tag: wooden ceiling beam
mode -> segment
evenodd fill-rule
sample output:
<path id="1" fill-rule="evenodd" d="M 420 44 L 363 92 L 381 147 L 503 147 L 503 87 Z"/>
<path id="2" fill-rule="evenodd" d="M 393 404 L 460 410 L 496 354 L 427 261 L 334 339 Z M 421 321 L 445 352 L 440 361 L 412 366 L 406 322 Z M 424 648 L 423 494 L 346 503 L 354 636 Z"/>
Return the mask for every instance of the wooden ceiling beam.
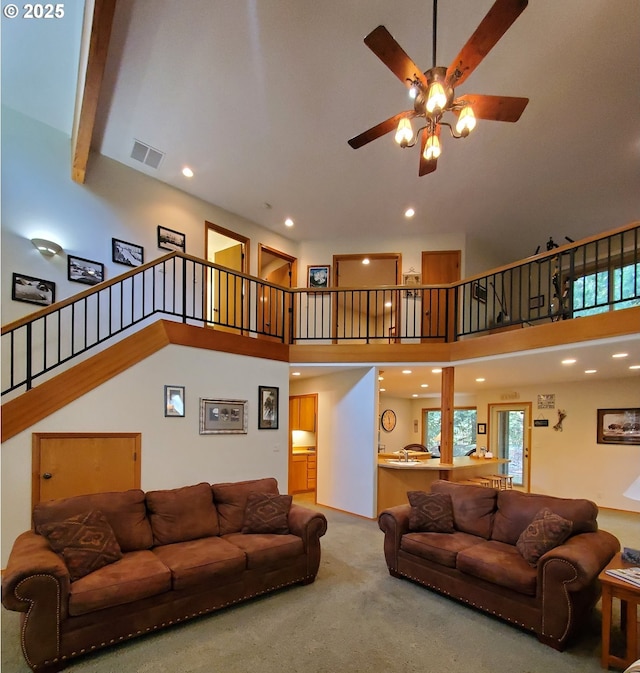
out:
<path id="1" fill-rule="evenodd" d="M 79 84 L 78 97 L 76 101 L 76 117 L 72 139 L 72 165 L 71 174 L 74 181 L 83 185 L 85 181 L 98 104 L 108 53 L 111 33 L 117 0 L 95 0 L 93 10 L 84 78 Z"/>

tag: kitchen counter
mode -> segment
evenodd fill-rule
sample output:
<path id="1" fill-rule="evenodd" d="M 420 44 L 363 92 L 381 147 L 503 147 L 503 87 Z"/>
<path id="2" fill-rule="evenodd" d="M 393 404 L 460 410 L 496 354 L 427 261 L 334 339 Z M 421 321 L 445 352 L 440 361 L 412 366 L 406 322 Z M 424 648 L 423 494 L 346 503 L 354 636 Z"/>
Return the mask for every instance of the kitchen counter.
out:
<path id="1" fill-rule="evenodd" d="M 389 507 L 407 503 L 407 491 L 416 490 L 429 491 L 431 483 L 439 479 L 443 479 L 451 481 L 462 481 L 485 474 L 494 474 L 499 472 L 500 466 L 509 462 L 505 459 L 493 458 L 475 458 L 465 456 L 453 458 L 453 464 L 441 463 L 439 457 L 410 463 L 396 462 L 397 459 L 379 458 L 378 463 L 378 513 Z"/>
<path id="2" fill-rule="evenodd" d="M 316 453 L 315 449 L 303 448 L 293 448 L 292 450 L 292 454 L 295 455 L 315 455 Z"/>

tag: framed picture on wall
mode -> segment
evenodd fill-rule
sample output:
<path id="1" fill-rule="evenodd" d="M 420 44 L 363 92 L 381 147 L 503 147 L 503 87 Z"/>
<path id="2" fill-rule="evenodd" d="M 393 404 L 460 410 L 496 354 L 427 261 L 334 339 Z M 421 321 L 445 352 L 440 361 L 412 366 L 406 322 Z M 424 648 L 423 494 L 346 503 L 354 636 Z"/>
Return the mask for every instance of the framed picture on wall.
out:
<path id="1" fill-rule="evenodd" d="M 211 399 L 200 398 L 200 434 L 247 434 L 248 429 L 247 414 L 247 400 Z"/>
<path id="2" fill-rule="evenodd" d="M 157 231 L 157 236 L 158 248 L 166 250 L 184 252 L 186 251 L 186 235 L 158 224 Z"/>
<path id="3" fill-rule="evenodd" d="M 259 404 L 258 429 L 278 429 L 279 425 L 279 387 L 259 386 Z"/>
<path id="4" fill-rule="evenodd" d="M 487 291 L 486 287 L 482 286 L 478 281 L 474 281 L 472 285 L 472 297 L 481 303 L 486 303 L 487 299 Z"/>
<path id="5" fill-rule="evenodd" d="M 477 423 L 477 434 L 480 435 L 486 435 L 487 430 L 487 426 L 486 423 Z"/>
<path id="6" fill-rule="evenodd" d="M 37 278 L 18 273 L 12 273 L 12 300 L 35 304 L 42 306 L 49 306 L 55 302 L 55 282 Z"/>
<path id="7" fill-rule="evenodd" d="M 185 386 L 168 385 L 164 385 L 164 417 L 185 417 Z"/>
<path id="8" fill-rule="evenodd" d="M 135 244 L 126 242 L 112 237 L 112 261 L 121 264 L 133 267 L 141 266 L 144 262 L 144 251 L 143 247 Z"/>
<path id="9" fill-rule="evenodd" d="M 105 268 L 102 263 L 73 256 L 68 254 L 68 280 L 89 285 L 95 285 L 103 281 L 105 277 Z"/>
<path id="10" fill-rule="evenodd" d="M 321 289 L 330 287 L 330 266 L 326 265 L 311 265 L 307 267 L 308 269 L 308 277 L 307 286 L 311 288 Z"/>
<path id="11" fill-rule="evenodd" d="M 640 408 L 624 408 L 620 409 L 597 409 L 597 443 L 606 444 L 625 444 L 640 445 Z"/>

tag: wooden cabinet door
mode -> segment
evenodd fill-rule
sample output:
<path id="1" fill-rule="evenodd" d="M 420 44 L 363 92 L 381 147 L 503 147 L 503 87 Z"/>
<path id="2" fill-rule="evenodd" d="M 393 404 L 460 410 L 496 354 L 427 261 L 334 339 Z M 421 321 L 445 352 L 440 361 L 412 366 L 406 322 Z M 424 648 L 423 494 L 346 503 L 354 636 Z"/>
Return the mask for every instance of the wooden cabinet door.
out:
<path id="1" fill-rule="evenodd" d="M 290 493 L 297 493 L 307 491 L 307 455 L 295 455 L 292 457 L 291 468 L 291 472 L 289 480 L 290 484 Z"/>
<path id="2" fill-rule="evenodd" d="M 303 396 L 298 399 L 300 404 L 299 411 L 299 425 L 297 429 L 315 433 L 316 426 L 315 396 Z"/>
<path id="3" fill-rule="evenodd" d="M 315 490 L 316 486 L 316 455 L 307 455 L 307 490 Z"/>
<path id="4" fill-rule="evenodd" d="M 289 425 L 291 430 L 299 430 L 300 418 L 300 397 L 291 397 L 289 401 Z"/>

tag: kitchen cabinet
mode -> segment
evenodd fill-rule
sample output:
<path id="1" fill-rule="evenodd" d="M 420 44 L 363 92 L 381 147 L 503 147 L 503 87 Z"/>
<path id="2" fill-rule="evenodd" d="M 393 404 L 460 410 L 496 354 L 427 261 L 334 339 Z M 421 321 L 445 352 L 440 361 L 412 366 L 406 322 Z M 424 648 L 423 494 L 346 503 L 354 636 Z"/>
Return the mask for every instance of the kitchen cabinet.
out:
<path id="1" fill-rule="evenodd" d="M 316 395 L 291 396 L 289 401 L 290 407 L 290 426 L 291 430 L 300 430 L 310 432 L 316 432 Z"/>
<path id="2" fill-rule="evenodd" d="M 307 473 L 307 457 L 304 453 L 299 455 L 295 454 L 292 457 L 290 480 L 290 493 L 297 493 L 307 491 L 307 484 L 308 480 Z"/>

